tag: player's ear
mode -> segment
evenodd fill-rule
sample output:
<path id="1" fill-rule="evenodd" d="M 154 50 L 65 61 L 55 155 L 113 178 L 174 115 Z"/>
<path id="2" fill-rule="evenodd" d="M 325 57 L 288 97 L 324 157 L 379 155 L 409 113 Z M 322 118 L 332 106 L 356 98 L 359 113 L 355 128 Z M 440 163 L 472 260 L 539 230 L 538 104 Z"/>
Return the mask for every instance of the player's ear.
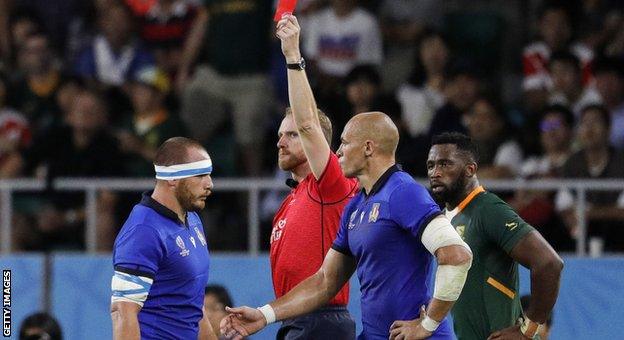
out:
<path id="1" fill-rule="evenodd" d="M 374 149 L 376 145 L 375 144 L 372 140 L 366 140 L 365 143 L 365 156 L 368 157 L 372 156 Z"/>
<path id="2" fill-rule="evenodd" d="M 472 176 L 476 175 L 478 166 L 477 165 L 475 162 L 468 162 L 464 169 L 464 173 L 466 177 L 474 177 Z"/>

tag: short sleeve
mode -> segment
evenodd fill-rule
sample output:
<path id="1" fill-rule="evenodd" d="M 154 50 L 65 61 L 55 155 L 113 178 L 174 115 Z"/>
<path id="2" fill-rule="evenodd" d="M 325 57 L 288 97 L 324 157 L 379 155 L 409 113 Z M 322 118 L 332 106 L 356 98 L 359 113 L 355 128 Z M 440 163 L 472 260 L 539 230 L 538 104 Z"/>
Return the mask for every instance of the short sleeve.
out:
<path id="1" fill-rule="evenodd" d="M 356 185 L 354 180 L 349 179 L 344 176 L 337 157 L 333 152 L 330 152 L 328 161 L 325 169 L 319 179 L 315 181 L 315 190 L 319 190 L 317 193 L 325 204 L 330 204 L 342 201 L 352 193 Z"/>
<path id="2" fill-rule="evenodd" d="M 144 225 L 136 225 L 122 232 L 115 243 L 113 255 L 113 263 L 116 270 L 135 275 L 141 275 L 153 278 L 158 269 L 160 264 L 166 253 L 165 246 L 157 231 L 152 227 Z"/>
<path id="3" fill-rule="evenodd" d="M 525 235 L 535 229 L 519 217 L 508 205 L 503 202 L 499 202 L 493 205 L 493 209 L 488 209 L 479 215 L 480 224 L 490 241 L 496 244 L 509 254 L 514 247 Z"/>
<path id="4" fill-rule="evenodd" d="M 345 209 L 341 217 L 339 230 L 331 248 L 343 254 L 353 257 L 353 255 L 349 247 L 348 238 L 348 225 L 350 218 L 351 213 L 348 205 Z"/>
<path id="5" fill-rule="evenodd" d="M 391 195 L 389 202 L 391 217 L 398 225 L 407 230 L 413 235 L 419 239 L 422 233 L 423 229 L 432 219 L 441 214 L 439 207 L 435 202 L 426 189 L 422 185 L 415 183 L 404 183 L 395 189 Z"/>

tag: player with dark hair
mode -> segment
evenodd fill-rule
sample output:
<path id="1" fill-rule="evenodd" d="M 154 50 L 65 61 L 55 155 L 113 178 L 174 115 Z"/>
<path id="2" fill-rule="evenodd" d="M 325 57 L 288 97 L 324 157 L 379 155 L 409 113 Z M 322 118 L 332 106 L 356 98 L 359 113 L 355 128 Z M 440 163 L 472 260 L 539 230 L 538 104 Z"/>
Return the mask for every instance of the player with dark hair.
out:
<path id="1" fill-rule="evenodd" d="M 167 140 L 158 149 L 154 162 L 157 182 L 153 192 L 144 193 L 141 202 L 134 207 L 116 239 L 113 252 L 114 274 L 112 281 L 111 313 L 114 339 L 197 339 L 199 334 L 199 321 L 206 333 L 201 335 L 202 339 L 216 339 L 207 318 L 203 318 L 204 290 L 208 278 L 209 256 L 202 223 L 197 212 L 204 208 L 205 202 L 213 187 L 211 176 L 212 162 L 206 150 L 195 141 L 182 137 L 175 137 Z"/>
<path id="2" fill-rule="evenodd" d="M 58 322 L 54 317 L 46 313 L 41 312 L 32 314 L 26 317 L 20 326 L 19 337 L 20 340 L 61 340 L 63 339 L 61 327 Z"/>
<path id="3" fill-rule="evenodd" d="M 463 290 L 452 311 L 455 331 L 459 339 L 512 339 L 533 338 L 547 319 L 557 298 L 561 271 L 563 267 L 562 260 L 542 236 L 522 219 L 502 200 L 479 185 L 477 176 L 478 150 L 471 138 L 459 133 L 444 133 L 434 137 L 427 162 L 427 168 L 432 193 L 439 202 L 445 205 L 445 213 L 457 231 L 473 251 L 474 261 Z M 523 316 L 518 293 L 518 262 L 531 270 L 532 303 Z"/>

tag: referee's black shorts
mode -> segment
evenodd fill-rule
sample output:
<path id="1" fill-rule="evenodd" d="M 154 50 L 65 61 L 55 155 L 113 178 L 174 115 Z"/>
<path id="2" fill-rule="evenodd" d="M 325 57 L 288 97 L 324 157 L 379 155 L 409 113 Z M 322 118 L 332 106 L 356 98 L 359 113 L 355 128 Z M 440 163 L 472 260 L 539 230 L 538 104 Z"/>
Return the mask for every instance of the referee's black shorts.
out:
<path id="1" fill-rule="evenodd" d="M 296 340 L 319 339 L 346 340 L 351 340 L 355 339 L 355 324 L 346 307 L 331 307 L 326 307 L 297 318 L 285 320 L 278 332 L 276 340 Z"/>

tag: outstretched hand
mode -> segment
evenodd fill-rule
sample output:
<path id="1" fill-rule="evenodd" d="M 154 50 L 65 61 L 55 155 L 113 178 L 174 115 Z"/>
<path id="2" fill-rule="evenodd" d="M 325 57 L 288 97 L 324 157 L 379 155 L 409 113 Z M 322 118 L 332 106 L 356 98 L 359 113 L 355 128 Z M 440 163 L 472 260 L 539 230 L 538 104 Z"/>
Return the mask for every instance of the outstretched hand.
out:
<path id="1" fill-rule="evenodd" d="M 240 340 L 244 337 L 255 333 L 262 329 L 266 326 L 267 322 L 263 314 L 257 309 L 245 306 L 234 308 L 226 307 L 226 312 L 230 313 L 220 321 L 220 328 L 221 334 L 225 336 L 227 339 Z"/>
<path id="2" fill-rule="evenodd" d="M 277 23 L 276 34 L 281 41 L 281 45 L 282 51 L 288 63 L 297 63 L 301 58 L 301 54 L 299 45 L 300 27 L 296 17 L 290 14 L 284 14 L 281 20 Z"/>

